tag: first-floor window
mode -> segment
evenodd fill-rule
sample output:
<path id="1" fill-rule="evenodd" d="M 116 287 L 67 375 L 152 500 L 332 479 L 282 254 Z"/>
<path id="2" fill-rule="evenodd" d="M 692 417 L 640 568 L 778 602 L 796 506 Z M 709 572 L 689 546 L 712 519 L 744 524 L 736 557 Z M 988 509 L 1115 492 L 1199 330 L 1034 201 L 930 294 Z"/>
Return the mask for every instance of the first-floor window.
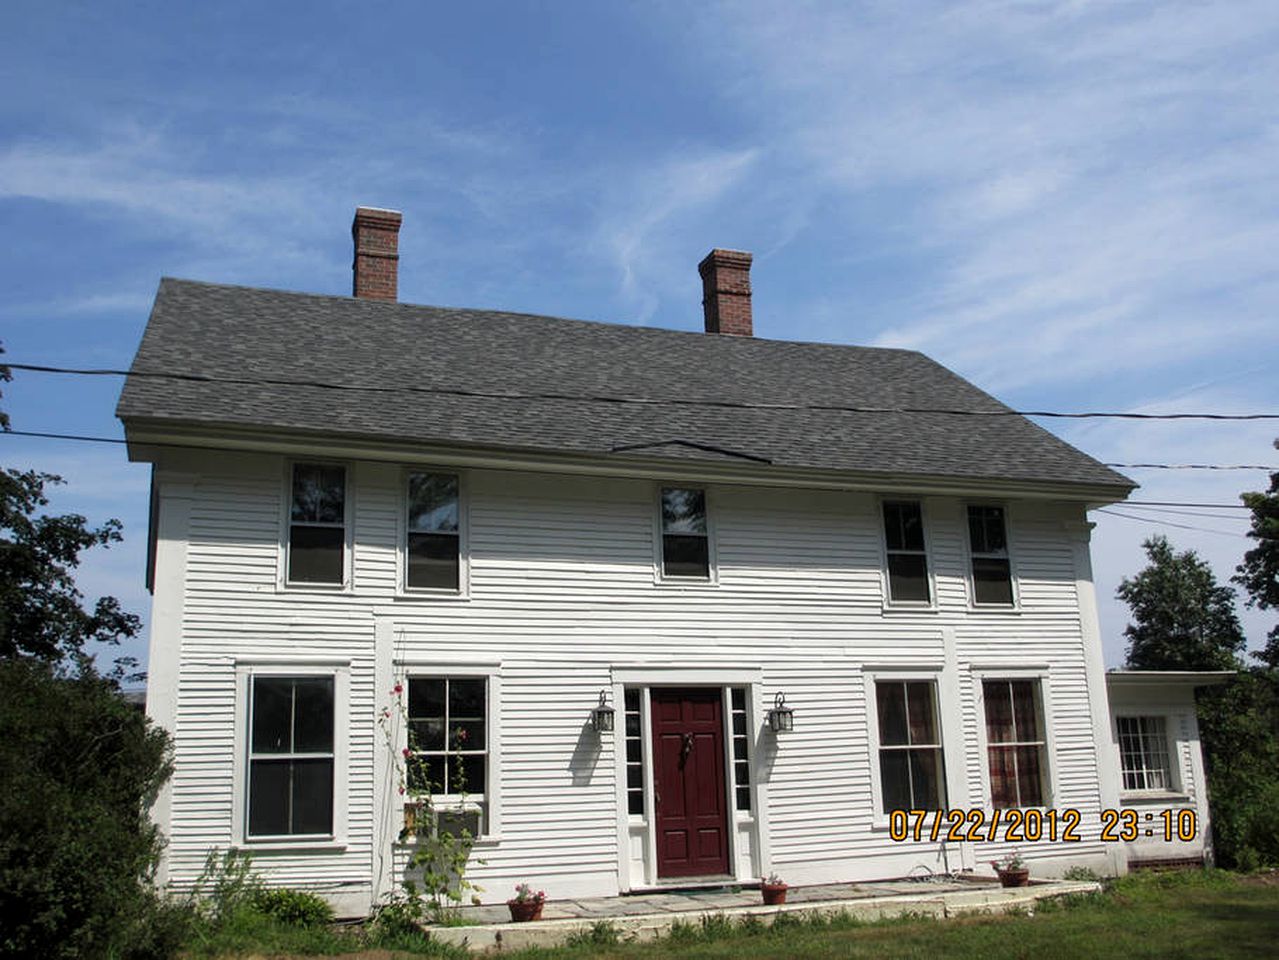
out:
<path id="1" fill-rule="evenodd" d="M 1166 722 L 1164 716 L 1130 716 L 1117 718 L 1117 729 L 1119 740 L 1123 788 L 1132 791 L 1167 791 L 1172 789 L 1172 783 L 1167 742 Z"/>
<path id="2" fill-rule="evenodd" d="M 487 716 L 488 706 L 488 680 L 483 677 L 410 677 L 408 681 L 409 760 L 408 769 L 409 786 L 414 792 L 429 792 L 436 810 L 438 830 L 454 832 L 464 828 L 473 835 L 480 834 L 487 790 L 488 758 Z"/>
<path id="3" fill-rule="evenodd" d="M 993 807 L 1000 808 L 1043 806 L 1045 802 L 1047 770 L 1046 745 L 1043 728 L 1039 681 L 1032 679 L 988 679 L 983 682 L 990 785 Z"/>
<path id="4" fill-rule="evenodd" d="M 746 689 L 741 687 L 733 687 L 730 692 L 732 748 L 736 809 L 743 812 L 751 810 L 750 767 L 748 748 L 749 732 L 747 725 L 746 698 Z"/>
<path id="5" fill-rule="evenodd" d="M 643 747 L 642 732 L 641 691 L 637 688 L 626 688 L 624 695 L 624 712 L 628 810 L 628 814 L 642 816 L 645 812 L 645 806 L 643 784 Z"/>
<path id="6" fill-rule="evenodd" d="M 875 683 L 877 708 L 881 796 L 884 814 L 899 809 L 939 809 L 945 806 L 944 766 L 936 706 L 935 683 L 924 680 L 881 680 Z"/>
<path id="7" fill-rule="evenodd" d="M 334 678 L 325 676 L 280 677 L 256 676 L 251 681 L 248 819 L 248 836 L 332 835 L 334 800 Z"/>

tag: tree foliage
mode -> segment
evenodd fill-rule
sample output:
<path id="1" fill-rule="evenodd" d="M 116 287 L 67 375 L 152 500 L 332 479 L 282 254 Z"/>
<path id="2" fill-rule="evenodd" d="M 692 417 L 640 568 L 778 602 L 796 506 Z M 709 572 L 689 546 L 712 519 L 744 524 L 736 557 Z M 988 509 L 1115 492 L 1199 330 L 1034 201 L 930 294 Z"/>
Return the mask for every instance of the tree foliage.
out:
<path id="1" fill-rule="evenodd" d="M 57 475 L 8 469 L 0 473 L 0 657 L 29 656 L 52 662 L 79 657 L 88 642 L 116 643 L 137 633 L 141 623 L 135 615 L 123 611 L 115 597 L 101 597 L 91 610 L 85 609 L 73 575 L 83 551 L 98 545 L 104 547 L 121 540 L 121 524 L 113 519 L 96 528 L 88 527 L 83 515 L 46 515 L 41 512 L 48 503 L 46 487 L 63 482 Z"/>
<path id="2" fill-rule="evenodd" d="M 1266 610 L 1279 610 L 1279 472 L 1270 473 L 1269 489 L 1265 492 L 1249 492 L 1241 494 L 1241 499 L 1251 511 L 1251 524 L 1247 536 L 1256 541 L 1256 546 L 1247 551 L 1232 580 L 1246 592 L 1248 606 Z M 1269 631 L 1265 648 L 1254 655 L 1272 668 L 1279 669 L 1279 622 Z M 1273 445 L 1279 450 L 1279 438 Z"/>
<path id="3" fill-rule="evenodd" d="M 1150 564 L 1133 578 L 1123 578 L 1116 595 L 1128 603 L 1134 619 L 1123 632 L 1128 639 L 1127 666 L 1134 669 L 1196 671 L 1234 669 L 1238 664 L 1236 654 L 1244 648 L 1245 639 L 1235 607 L 1235 590 L 1218 584 L 1210 566 L 1193 551 L 1175 552 L 1165 537 L 1155 536 L 1142 543 Z"/>
<path id="4" fill-rule="evenodd" d="M 173 945 L 164 943 L 167 912 L 149 881 L 163 843 L 148 815 L 150 804 L 169 773 L 168 738 L 120 695 L 114 683 L 87 669 L 72 677 L 33 657 L 0 660 L 0 907 L 0 956 L 43 957 L 138 957 L 167 955 Z"/>

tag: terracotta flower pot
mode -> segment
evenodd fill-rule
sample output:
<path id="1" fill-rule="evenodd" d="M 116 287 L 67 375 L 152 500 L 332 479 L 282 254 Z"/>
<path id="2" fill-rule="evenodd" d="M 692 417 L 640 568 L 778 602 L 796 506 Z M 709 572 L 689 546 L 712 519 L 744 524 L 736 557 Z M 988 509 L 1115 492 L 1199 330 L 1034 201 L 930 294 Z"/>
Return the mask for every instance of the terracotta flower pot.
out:
<path id="1" fill-rule="evenodd" d="M 1009 869 L 997 871 L 1002 887 L 1028 887 L 1029 869 L 1024 867 L 1017 869 Z"/>
<path id="2" fill-rule="evenodd" d="M 761 889 L 764 905 L 780 905 L 785 903 L 788 889 L 788 885 L 784 883 L 778 884 L 774 884 L 762 883 Z"/>
<path id="3" fill-rule="evenodd" d="M 542 916 L 543 901 L 538 899 L 517 900 L 513 899 L 506 902 L 513 922 L 526 922 L 540 920 Z"/>

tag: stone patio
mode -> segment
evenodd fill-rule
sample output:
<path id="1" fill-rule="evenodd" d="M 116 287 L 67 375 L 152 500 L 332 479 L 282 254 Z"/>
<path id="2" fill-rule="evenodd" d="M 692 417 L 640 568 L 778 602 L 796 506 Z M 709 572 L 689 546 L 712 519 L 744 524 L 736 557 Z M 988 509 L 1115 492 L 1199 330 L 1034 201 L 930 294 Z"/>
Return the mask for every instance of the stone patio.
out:
<path id="1" fill-rule="evenodd" d="M 432 927 L 431 937 L 478 951 L 561 945 L 573 934 L 589 930 L 596 921 L 610 921 L 625 940 L 649 940 L 665 934 L 676 921 L 699 922 L 701 917 L 716 914 L 734 918 L 752 914 L 768 924 L 780 913 L 845 913 L 867 921 L 911 914 L 942 918 L 971 913 L 994 913 L 1032 909 L 1037 900 L 1098 891 L 1099 885 L 1091 882 L 1039 881 L 1026 888 L 1002 889 L 994 879 L 934 877 L 861 883 L 829 884 L 790 888 L 785 906 L 763 906 L 758 889 L 726 887 L 568 900 L 547 900 L 541 922 L 511 923 L 506 905 L 460 908 L 466 926 Z"/>

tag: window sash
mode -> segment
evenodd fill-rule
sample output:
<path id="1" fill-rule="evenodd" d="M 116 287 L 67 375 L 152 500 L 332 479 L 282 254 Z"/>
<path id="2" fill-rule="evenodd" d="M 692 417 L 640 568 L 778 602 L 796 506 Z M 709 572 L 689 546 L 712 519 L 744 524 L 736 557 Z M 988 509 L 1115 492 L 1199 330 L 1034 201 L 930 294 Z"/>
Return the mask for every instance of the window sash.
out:
<path id="1" fill-rule="evenodd" d="M 433 590 L 457 592 L 462 588 L 462 534 L 463 518 L 460 476 L 452 473 L 414 472 L 408 474 L 405 488 L 404 585 L 406 590 Z"/>
<path id="2" fill-rule="evenodd" d="M 982 684 L 986 727 L 987 759 L 992 805 L 996 808 L 1035 807 L 1044 805 L 1048 784 L 1048 761 L 1042 711 L 1042 691 L 1040 681 L 1031 679 L 985 679 Z"/>
<path id="3" fill-rule="evenodd" d="M 247 725 L 248 767 L 245 836 L 252 839 L 305 836 L 332 836 L 334 831 L 336 763 L 336 680 L 328 675 L 301 675 L 297 676 L 255 676 L 250 678 L 249 720 Z M 299 685 L 324 688 L 328 698 L 322 722 L 327 721 L 327 749 L 297 749 L 299 737 Z M 271 684 L 277 688 L 289 684 L 289 702 L 287 712 L 287 744 L 285 749 L 262 749 L 269 738 L 259 715 Z M 302 730 L 304 739 L 315 739 L 317 729 Z M 283 829 L 265 829 L 265 822 L 283 825 Z M 283 795 L 272 795 L 267 791 L 283 789 Z"/>
<path id="4" fill-rule="evenodd" d="M 410 780 L 426 775 L 428 789 L 433 797 L 465 798 L 481 805 L 486 797 L 490 772 L 489 727 L 490 692 L 488 678 L 467 676 L 421 676 L 409 676 L 408 746 L 411 752 Z M 414 713 L 413 708 L 415 684 L 442 683 L 442 714 Z M 458 682 L 480 684 L 482 689 L 481 715 L 455 712 L 453 685 Z M 440 721 L 442 746 L 422 746 L 413 742 L 418 725 L 433 724 Z M 478 789 L 471 783 L 464 784 L 461 790 L 456 789 L 455 764 L 460 764 L 464 774 L 468 767 L 474 772 L 477 767 L 480 771 Z M 467 732 L 466 747 L 458 746 L 455 738 L 459 730 Z M 432 781 L 432 773 L 438 769 L 443 771 L 442 780 Z M 472 745 L 472 735 L 480 745 Z"/>
<path id="5" fill-rule="evenodd" d="M 879 749 L 880 795 L 882 812 L 887 814 L 896 809 L 939 809 L 944 808 L 946 795 L 944 756 L 937 705 L 935 682 L 928 680 L 877 680 L 875 684 Z"/>
<path id="6" fill-rule="evenodd" d="M 342 585 L 346 576 L 346 545 L 348 484 L 346 467 L 340 464 L 308 462 L 294 462 L 290 473 L 289 516 L 286 568 L 286 583 L 294 584 Z M 306 486 L 307 474 L 317 477 L 325 473 L 337 475 L 336 489 L 338 497 L 336 508 L 326 500 L 325 491 L 318 489 L 323 479 L 316 479 L 312 488 Z"/>
<path id="7" fill-rule="evenodd" d="M 890 602 L 931 603 L 931 592 L 921 504 L 917 501 L 885 501 L 882 507 Z"/>
<path id="8" fill-rule="evenodd" d="M 1005 510 L 1002 506 L 970 505 L 968 509 L 968 520 L 971 576 L 973 591 L 973 604 L 978 605 L 1012 606 L 1014 602 Z"/>
<path id="9" fill-rule="evenodd" d="M 678 579 L 695 579 L 708 580 L 710 576 L 710 541 L 706 491 L 702 488 L 665 487 L 661 489 L 659 506 L 662 538 L 661 572 L 663 577 Z"/>
<path id="10" fill-rule="evenodd" d="M 1172 789 L 1171 766 L 1167 742 L 1166 721 L 1163 716 L 1117 717 L 1123 788 L 1130 791 L 1168 791 Z"/>

